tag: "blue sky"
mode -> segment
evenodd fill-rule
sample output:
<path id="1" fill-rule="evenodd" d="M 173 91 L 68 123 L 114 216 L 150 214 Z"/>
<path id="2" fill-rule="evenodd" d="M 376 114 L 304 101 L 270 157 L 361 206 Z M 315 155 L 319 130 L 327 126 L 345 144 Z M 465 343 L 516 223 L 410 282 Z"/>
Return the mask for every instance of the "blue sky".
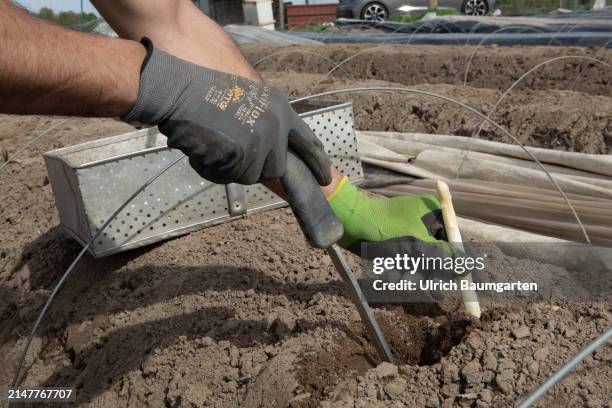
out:
<path id="1" fill-rule="evenodd" d="M 31 11 L 36 12 L 43 7 L 48 7 L 56 11 L 67 11 L 71 10 L 77 12 L 80 10 L 80 0 L 17 0 L 15 1 Z M 100 15 L 91 4 L 88 0 L 83 0 L 83 6 L 85 12 L 93 12 L 97 15 Z"/>

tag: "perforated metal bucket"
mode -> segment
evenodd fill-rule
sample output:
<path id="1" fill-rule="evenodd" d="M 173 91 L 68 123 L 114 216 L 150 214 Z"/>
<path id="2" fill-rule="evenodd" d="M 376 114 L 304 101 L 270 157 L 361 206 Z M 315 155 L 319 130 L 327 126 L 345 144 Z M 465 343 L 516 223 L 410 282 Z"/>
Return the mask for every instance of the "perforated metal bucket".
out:
<path id="1" fill-rule="evenodd" d="M 165 137 L 155 127 L 47 152 L 44 155 L 62 226 L 77 240 L 85 246 L 111 214 L 151 177 L 181 155 L 180 151 L 167 149 Z M 285 206 L 286 202 L 259 184 L 251 186 L 213 184 L 201 178 L 189 165 L 186 159 L 172 167 L 137 197 L 110 224 L 89 251 L 98 257 L 149 244 L 237 218 L 243 215 Z M 354 180 L 359 180 L 363 177 L 353 126 L 352 102 L 307 101 L 294 107 L 321 140 L 335 165 Z"/>

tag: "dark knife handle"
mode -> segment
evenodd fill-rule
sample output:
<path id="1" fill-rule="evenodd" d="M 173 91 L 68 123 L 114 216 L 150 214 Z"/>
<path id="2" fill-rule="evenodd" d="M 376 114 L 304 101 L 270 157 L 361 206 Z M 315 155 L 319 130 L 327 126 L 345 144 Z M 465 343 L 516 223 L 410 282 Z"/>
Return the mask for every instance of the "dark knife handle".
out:
<path id="1" fill-rule="evenodd" d="M 287 155 L 286 172 L 281 178 L 281 183 L 286 194 L 291 207 L 305 236 L 312 246 L 319 248 L 328 248 L 343 236 L 343 226 L 336 217 L 320 187 L 310 170 L 295 154 L 289 151 Z"/>

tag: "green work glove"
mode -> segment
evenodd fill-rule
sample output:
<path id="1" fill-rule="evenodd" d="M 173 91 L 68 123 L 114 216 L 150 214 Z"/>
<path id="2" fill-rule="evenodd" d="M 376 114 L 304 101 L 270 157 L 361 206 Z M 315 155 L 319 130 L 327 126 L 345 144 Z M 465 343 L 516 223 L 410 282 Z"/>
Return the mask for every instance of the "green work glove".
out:
<path id="1" fill-rule="evenodd" d="M 334 212 L 344 227 L 344 236 L 339 242 L 340 246 L 361 256 L 361 243 L 387 241 L 392 250 L 411 252 L 412 257 L 422 254 L 429 256 L 452 256 L 455 252 L 454 248 L 446 241 L 446 237 L 440 204 L 435 197 L 430 195 L 387 198 L 374 198 L 360 191 L 345 177 L 335 191 L 327 198 Z"/>
<path id="2" fill-rule="evenodd" d="M 336 215 L 344 227 L 344 236 L 339 242 L 340 246 L 360 256 L 366 260 L 371 261 L 376 257 L 392 257 L 405 254 L 411 257 L 446 258 L 461 254 L 447 241 L 440 203 L 434 196 L 428 195 L 381 198 L 371 197 L 357 189 L 345 177 L 334 193 L 327 198 Z M 399 292 L 390 291 L 382 292 L 372 291 L 371 295 L 376 303 L 402 303 L 408 300 L 412 302 L 424 302 L 439 301 L 446 297 L 446 293 L 441 291 L 429 291 L 415 290 L 408 296 Z M 428 279 L 437 278 L 446 280 L 455 277 L 451 272 L 444 270 L 419 270 L 408 273 L 397 271 L 387 271 L 381 278 L 386 282 L 398 282 L 403 279 L 416 283 Z M 362 248 L 362 243 L 381 243 Z"/>

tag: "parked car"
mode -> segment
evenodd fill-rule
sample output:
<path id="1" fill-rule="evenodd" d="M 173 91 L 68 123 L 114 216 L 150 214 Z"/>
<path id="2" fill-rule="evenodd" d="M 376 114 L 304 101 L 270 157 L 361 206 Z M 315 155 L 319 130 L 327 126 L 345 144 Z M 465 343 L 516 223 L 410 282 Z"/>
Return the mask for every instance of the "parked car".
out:
<path id="1" fill-rule="evenodd" d="M 340 0 L 337 9 L 337 18 L 341 17 L 374 21 L 385 21 L 392 17 L 401 15 L 420 10 L 427 10 L 427 0 Z M 495 0 L 438 0 L 438 7 L 445 8 L 456 8 L 466 15 L 484 15 L 495 9 Z"/>

